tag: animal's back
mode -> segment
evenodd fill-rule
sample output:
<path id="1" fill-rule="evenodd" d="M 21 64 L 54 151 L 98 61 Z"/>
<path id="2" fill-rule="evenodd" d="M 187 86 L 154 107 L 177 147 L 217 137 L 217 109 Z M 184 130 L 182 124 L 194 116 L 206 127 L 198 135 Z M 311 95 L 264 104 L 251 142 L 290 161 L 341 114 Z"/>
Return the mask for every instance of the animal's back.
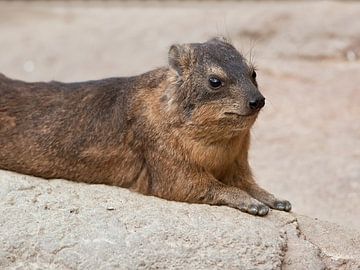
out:
<path id="1" fill-rule="evenodd" d="M 69 84 L 56 82 L 44 83 L 28 83 L 9 79 L 2 75 L 0 75 L 0 168 L 48 178 L 61 178 L 89 182 L 106 182 L 113 178 L 116 170 L 124 164 L 123 160 L 133 161 L 137 158 L 127 146 L 129 142 L 126 142 L 130 128 L 129 120 L 129 106 L 132 95 L 132 79 L 122 78 L 112 78 L 103 80 Z"/>

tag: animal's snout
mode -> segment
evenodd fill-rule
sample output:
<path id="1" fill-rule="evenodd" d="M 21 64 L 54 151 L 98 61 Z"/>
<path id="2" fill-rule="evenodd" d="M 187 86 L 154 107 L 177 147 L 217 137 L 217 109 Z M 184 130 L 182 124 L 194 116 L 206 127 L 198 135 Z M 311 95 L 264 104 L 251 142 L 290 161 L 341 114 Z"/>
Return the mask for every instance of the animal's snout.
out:
<path id="1" fill-rule="evenodd" d="M 253 99 L 249 101 L 249 105 L 250 109 L 254 110 L 258 110 L 262 108 L 263 106 L 264 108 L 265 102 L 265 98 L 263 96 L 259 96 L 261 97 L 253 98 Z"/>

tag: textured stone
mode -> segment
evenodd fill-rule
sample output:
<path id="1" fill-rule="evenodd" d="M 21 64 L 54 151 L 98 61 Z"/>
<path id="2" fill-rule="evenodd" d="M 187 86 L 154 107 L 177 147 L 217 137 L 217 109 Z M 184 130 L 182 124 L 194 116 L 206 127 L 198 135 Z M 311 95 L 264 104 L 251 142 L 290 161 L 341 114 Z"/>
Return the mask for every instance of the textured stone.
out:
<path id="1" fill-rule="evenodd" d="M 335 261 L 353 270 L 360 266 L 360 259 L 357 252 L 347 253 L 347 248 L 356 249 L 357 245 L 353 240 L 359 238 L 358 232 L 353 231 L 347 235 L 346 229 L 327 223 L 325 228 L 323 223 L 304 217 L 281 212 L 273 211 L 265 218 L 251 216 L 231 208 L 173 202 L 134 193 L 122 188 L 102 185 L 91 185 L 63 180 L 47 180 L 0 170 L 0 268 L 33 269 L 189 269 L 280 269 L 282 265 L 288 269 L 297 269 L 302 265 L 309 265 L 309 257 L 313 266 L 333 265 Z M 332 245 L 342 247 L 335 252 L 330 252 L 329 243 L 316 238 L 323 233 L 330 235 L 337 242 Z M 305 235 L 307 232 L 314 243 L 308 241 Z M 316 234 L 311 232 L 311 228 L 316 228 Z M 300 231 L 303 226 L 305 233 Z"/>

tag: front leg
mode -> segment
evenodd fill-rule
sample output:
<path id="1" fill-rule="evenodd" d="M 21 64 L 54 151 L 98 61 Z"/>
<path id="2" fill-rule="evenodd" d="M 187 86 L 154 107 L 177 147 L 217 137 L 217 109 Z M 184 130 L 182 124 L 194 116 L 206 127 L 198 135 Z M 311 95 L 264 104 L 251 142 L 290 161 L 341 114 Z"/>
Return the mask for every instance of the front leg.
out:
<path id="1" fill-rule="evenodd" d="M 226 205 L 254 215 L 264 216 L 268 213 L 269 209 L 266 205 L 253 198 L 244 191 L 236 187 L 228 186 L 216 179 L 210 174 L 198 167 L 190 165 L 186 163 L 181 163 L 169 160 L 162 160 L 159 157 L 156 164 L 148 164 L 151 177 L 151 189 L 148 190 L 148 194 L 160 197 L 165 199 L 193 203 L 201 203 L 213 205 Z"/>
<path id="2" fill-rule="evenodd" d="M 237 187 L 247 192 L 248 194 L 272 208 L 278 210 L 289 212 L 291 209 L 291 204 L 289 201 L 277 198 L 274 195 L 260 187 L 255 181 L 252 175 L 251 170 L 247 161 L 242 163 L 239 161 L 237 161 L 233 168 L 229 172 L 229 174 L 225 177 L 223 182 L 229 185 Z"/>
<path id="3" fill-rule="evenodd" d="M 289 212 L 291 209 L 291 204 L 289 201 L 277 198 L 274 195 L 260 187 L 254 180 L 252 177 L 251 178 L 245 179 L 240 186 L 242 186 L 242 189 L 246 191 L 252 196 L 262 202 L 274 209 Z"/>

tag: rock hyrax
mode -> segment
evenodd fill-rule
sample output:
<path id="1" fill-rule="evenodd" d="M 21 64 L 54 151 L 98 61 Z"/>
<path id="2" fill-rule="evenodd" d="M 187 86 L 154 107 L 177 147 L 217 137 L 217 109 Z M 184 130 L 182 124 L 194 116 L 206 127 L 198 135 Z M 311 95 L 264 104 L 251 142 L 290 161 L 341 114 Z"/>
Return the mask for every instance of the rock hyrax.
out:
<path id="1" fill-rule="evenodd" d="M 270 208 L 289 211 L 292 205 L 287 201 L 278 199 L 255 183 L 248 161 L 250 130 L 266 100 L 258 90 L 255 71 L 232 45 L 222 38 L 216 38 L 203 43 L 195 43 L 171 46 L 168 56 L 168 66 L 154 70 L 138 76 L 123 78 L 114 78 L 76 83 L 49 82 L 29 83 L 0 76 L 0 168 L 45 178 L 62 178 L 80 182 L 109 184 L 127 188 L 148 195 L 153 195 L 170 200 L 217 205 L 226 205 L 254 215 L 266 215 Z"/>

